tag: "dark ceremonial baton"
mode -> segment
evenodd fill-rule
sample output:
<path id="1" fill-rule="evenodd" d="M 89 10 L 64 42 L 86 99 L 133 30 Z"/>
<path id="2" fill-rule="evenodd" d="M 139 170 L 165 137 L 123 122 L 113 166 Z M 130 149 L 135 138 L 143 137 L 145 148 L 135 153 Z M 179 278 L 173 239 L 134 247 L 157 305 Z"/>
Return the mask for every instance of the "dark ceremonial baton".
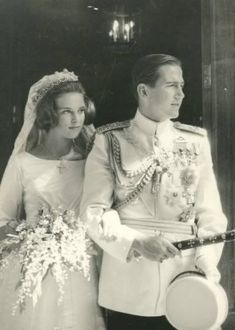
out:
<path id="1" fill-rule="evenodd" d="M 179 250 L 184 250 L 192 248 L 219 243 L 224 242 L 230 242 L 235 240 L 235 229 L 233 229 L 233 230 L 222 233 L 200 237 L 171 243 Z"/>

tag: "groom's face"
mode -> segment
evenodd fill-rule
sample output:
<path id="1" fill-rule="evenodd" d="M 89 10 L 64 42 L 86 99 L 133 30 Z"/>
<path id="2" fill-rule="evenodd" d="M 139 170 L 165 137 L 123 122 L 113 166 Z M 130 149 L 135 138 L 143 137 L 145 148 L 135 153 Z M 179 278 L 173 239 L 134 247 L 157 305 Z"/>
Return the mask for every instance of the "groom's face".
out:
<path id="1" fill-rule="evenodd" d="M 180 66 L 176 65 L 171 65 L 167 64 L 161 66 L 158 70 L 159 76 L 153 87 L 145 84 L 145 93 L 142 99 L 144 103 L 141 111 L 144 116 L 156 122 L 163 121 L 170 118 L 177 118 L 179 114 L 179 110 L 183 100 L 184 96 L 183 90 L 184 82 L 182 70 Z"/>

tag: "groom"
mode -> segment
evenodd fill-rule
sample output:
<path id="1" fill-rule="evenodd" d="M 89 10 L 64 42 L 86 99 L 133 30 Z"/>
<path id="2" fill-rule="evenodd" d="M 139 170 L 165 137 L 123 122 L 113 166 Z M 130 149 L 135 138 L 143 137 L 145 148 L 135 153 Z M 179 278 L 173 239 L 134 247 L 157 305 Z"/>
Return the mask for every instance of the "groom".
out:
<path id="1" fill-rule="evenodd" d="M 170 120 L 178 117 L 180 107 L 184 97 L 183 87 L 184 83 L 181 62 L 173 56 L 162 54 L 152 54 L 141 58 L 136 64 L 133 70 L 133 88 L 138 104 L 138 108 L 135 117 L 129 121 L 110 124 L 99 129 L 93 148 L 87 160 L 86 166 L 84 191 L 81 209 L 84 219 L 88 225 L 89 235 L 103 248 L 103 256 L 99 287 L 99 304 L 108 310 L 108 330 L 161 330 L 174 329 L 165 318 L 165 296 L 168 285 L 176 274 L 188 269 L 200 268 L 212 281 L 219 281 L 220 275 L 216 267 L 223 250 L 217 246 L 203 247 L 181 255 L 171 242 L 203 235 L 224 231 L 226 227 L 226 219 L 223 213 L 213 171 L 209 145 L 205 129 L 186 125 Z"/>

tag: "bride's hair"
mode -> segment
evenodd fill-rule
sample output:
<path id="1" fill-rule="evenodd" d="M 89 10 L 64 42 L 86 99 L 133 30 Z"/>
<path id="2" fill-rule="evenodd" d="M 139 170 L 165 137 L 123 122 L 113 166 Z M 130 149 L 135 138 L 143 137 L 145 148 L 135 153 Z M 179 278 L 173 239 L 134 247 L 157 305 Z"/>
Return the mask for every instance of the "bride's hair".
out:
<path id="1" fill-rule="evenodd" d="M 56 108 L 56 103 L 55 101 L 58 96 L 64 93 L 77 92 L 83 95 L 86 107 L 85 112 L 85 120 L 84 125 L 88 125 L 94 122 L 95 114 L 95 108 L 93 102 L 88 98 L 82 85 L 79 81 L 71 81 L 67 82 L 64 82 L 59 85 L 54 87 L 47 92 L 44 96 L 38 103 L 36 107 L 36 117 L 35 124 L 36 128 L 46 131 L 48 131 L 52 128 L 57 126 L 58 122 L 58 112 Z"/>
<path id="2" fill-rule="evenodd" d="M 44 134 L 52 128 L 57 126 L 59 119 L 55 101 L 58 96 L 64 93 L 77 92 L 83 95 L 86 107 L 85 112 L 85 119 L 84 124 L 89 130 L 82 130 L 79 135 L 75 140 L 76 144 L 76 148 L 80 150 L 85 153 L 89 149 L 88 145 L 91 137 L 87 135 L 87 131 L 92 136 L 89 131 L 94 121 L 95 117 L 95 108 L 94 103 L 90 100 L 86 94 L 84 89 L 80 81 L 69 81 L 67 82 L 63 82 L 47 91 L 47 92 L 37 104 L 36 107 L 36 118 L 33 126 L 27 138 L 26 151 L 32 150 L 35 146 L 43 141 Z"/>

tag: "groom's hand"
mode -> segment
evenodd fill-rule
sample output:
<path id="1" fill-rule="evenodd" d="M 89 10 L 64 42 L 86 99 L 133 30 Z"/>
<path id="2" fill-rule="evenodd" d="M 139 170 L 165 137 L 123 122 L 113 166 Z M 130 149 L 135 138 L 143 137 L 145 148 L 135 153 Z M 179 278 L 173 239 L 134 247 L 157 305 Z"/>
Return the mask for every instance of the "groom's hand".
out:
<path id="1" fill-rule="evenodd" d="M 164 236 L 160 234 L 161 235 L 155 236 L 157 235 L 144 235 L 135 239 L 132 246 L 132 250 L 134 250 L 144 257 L 152 261 L 156 261 L 161 262 L 165 260 L 166 259 L 175 257 L 177 255 L 181 255 L 180 251 L 172 245 L 170 241 L 165 238 L 164 237 Z"/>
<path id="2" fill-rule="evenodd" d="M 120 220 L 118 213 L 114 210 L 107 210 L 109 211 L 105 211 L 99 223 L 99 232 L 100 238 L 101 238 L 107 241 L 114 241 L 117 239 L 121 223 Z"/>

